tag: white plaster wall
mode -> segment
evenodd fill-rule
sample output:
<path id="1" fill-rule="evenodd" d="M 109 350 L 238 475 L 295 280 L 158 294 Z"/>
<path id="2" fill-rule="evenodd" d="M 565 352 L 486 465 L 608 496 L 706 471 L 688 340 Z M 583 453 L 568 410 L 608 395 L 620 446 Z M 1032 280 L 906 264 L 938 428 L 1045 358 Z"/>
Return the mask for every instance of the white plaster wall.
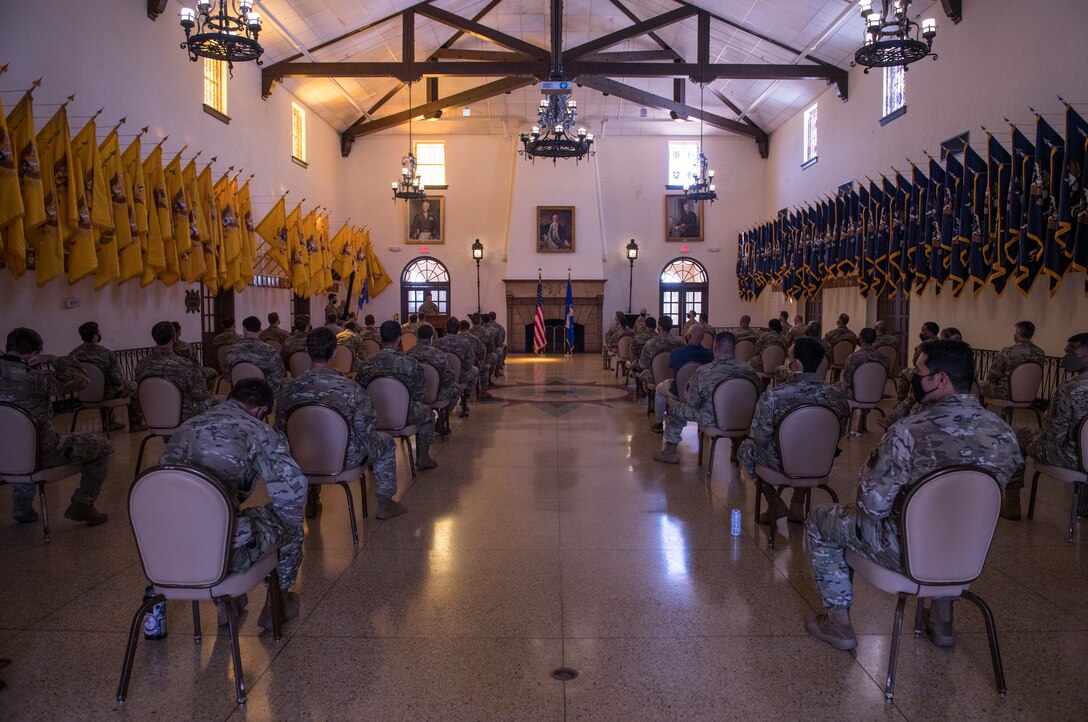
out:
<path id="1" fill-rule="evenodd" d="M 937 156 L 941 140 L 970 129 L 972 145 L 985 156 L 983 125 L 996 133 L 1008 147 L 1006 116 L 1034 138 L 1033 106 L 1064 134 L 1063 108 L 1056 95 L 1078 102 L 1086 99 L 1084 39 L 1088 23 L 1088 3 L 1078 0 L 1027 2 L 1020 0 L 989 0 L 985 3 L 965 3 L 963 21 L 955 25 L 942 15 L 939 2 L 922 15 L 937 17 L 939 29 L 934 48 L 941 57 L 913 64 L 906 76 L 907 114 L 880 127 L 882 80 L 878 71 L 865 76 L 858 67 L 850 73 L 850 101 L 843 103 L 830 88 L 819 97 L 819 162 L 801 171 L 801 113 L 791 119 L 771 136 L 771 154 L 766 175 L 767 191 L 757 222 L 770 218 L 777 209 L 802 204 L 830 194 L 839 183 L 893 171 L 909 172 L 908 158 L 917 163 L 926 162 L 923 150 Z M 926 319 L 961 328 L 967 340 L 984 349 L 1007 345 L 1013 322 L 1028 318 L 1038 325 L 1037 340 L 1047 353 L 1060 355 L 1065 337 L 1088 328 L 1088 307 L 1080 274 L 1071 274 L 1053 300 L 1038 283 L 1028 298 L 1014 289 L 999 298 L 989 289 L 978 298 L 936 298 L 931 291 L 911 301 L 911 339 Z M 846 302 L 843 289 L 824 292 L 825 317 L 831 319 Z M 766 292 L 753 305 L 753 317 L 762 317 L 784 305 Z M 875 301 L 866 308 L 870 321 L 875 315 Z"/>
<path id="2" fill-rule="evenodd" d="M 18 12 L 0 12 L 0 61 L 10 64 L 0 83 L 4 89 L 29 87 L 32 80 L 41 76 L 43 85 L 34 93 L 36 120 L 40 129 L 67 95 L 77 94 L 68 108 L 73 135 L 86 122 L 85 118 L 102 106 L 98 122 L 100 139 L 122 115 L 129 119 L 120 131 L 124 148 L 141 126 L 151 126 L 143 139 L 145 153 L 166 134 L 165 155 L 169 160 L 186 144 L 185 161 L 201 150 L 200 166 L 217 155 L 216 178 L 232 166 L 254 176 L 250 185 L 255 216 L 258 221 L 286 189 L 290 201 L 306 197 L 306 209 L 321 205 L 333 209 L 333 230 L 344 215 L 338 206 L 340 161 L 337 133 L 313 112 L 307 113 L 308 169 L 290 160 L 290 94 L 280 85 L 268 101 L 261 100 L 259 68 L 252 64 L 236 65 L 228 93 L 229 126 L 202 111 L 202 64 L 190 62 L 178 45 L 183 35 L 171 8 L 155 23 L 146 18 L 146 3 L 130 0 L 89 3 L 66 0 L 43 0 L 20 4 Z M 85 320 L 99 320 L 106 343 L 120 348 L 150 345 L 149 327 L 160 319 L 180 320 L 188 340 L 199 340 L 199 319 L 183 312 L 184 283 L 167 288 L 157 283 L 141 289 L 136 281 L 94 292 L 91 280 L 71 286 L 59 278 L 38 289 L 32 271 L 17 281 L 6 271 L 0 274 L 0 332 L 18 325 L 33 325 L 44 334 L 47 352 L 64 353 L 79 342 L 76 327 Z M 289 291 L 251 288 L 235 296 L 237 318 L 254 313 L 263 318 L 274 309 L 289 323 Z M 79 298 L 78 309 L 62 310 L 62 298 Z M 4 94 L 5 108 L 10 111 L 19 95 Z"/>

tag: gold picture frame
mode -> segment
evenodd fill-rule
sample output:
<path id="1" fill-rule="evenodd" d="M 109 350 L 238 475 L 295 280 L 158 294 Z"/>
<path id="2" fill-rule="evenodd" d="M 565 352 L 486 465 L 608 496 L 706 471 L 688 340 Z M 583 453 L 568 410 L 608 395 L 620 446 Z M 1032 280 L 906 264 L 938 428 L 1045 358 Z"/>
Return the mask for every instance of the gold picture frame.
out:
<path id="1" fill-rule="evenodd" d="M 665 196 L 665 231 L 666 241 L 673 242 L 702 242 L 705 237 L 705 211 L 703 201 L 687 201 L 682 194 L 674 194 Z M 694 214 L 694 222 L 689 216 Z"/>
<path id="2" fill-rule="evenodd" d="M 405 244 L 444 244 L 444 230 L 445 208 L 443 196 L 426 196 L 422 199 L 410 199 L 406 205 L 407 239 Z"/>
<path id="3" fill-rule="evenodd" d="M 575 206 L 537 206 L 534 224 L 534 233 L 536 240 L 536 251 L 542 253 L 573 253 L 575 249 Z"/>

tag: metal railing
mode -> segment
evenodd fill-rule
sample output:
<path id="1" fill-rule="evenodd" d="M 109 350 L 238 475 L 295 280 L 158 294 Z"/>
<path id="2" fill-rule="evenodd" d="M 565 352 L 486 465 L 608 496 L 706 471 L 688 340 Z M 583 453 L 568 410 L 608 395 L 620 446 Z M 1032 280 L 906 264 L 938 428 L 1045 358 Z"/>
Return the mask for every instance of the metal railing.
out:
<path id="1" fill-rule="evenodd" d="M 1042 363 L 1043 369 L 1042 382 L 1034 405 L 1044 408 L 1048 405 L 1050 400 L 1058 385 L 1070 375 L 1061 368 L 1061 358 L 1052 356 L 1045 356 Z M 973 348 L 976 367 L 976 377 L 980 382 L 984 381 L 999 352 L 995 350 Z"/>
<path id="2" fill-rule="evenodd" d="M 136 367 L 142 359 L 148 356 L 155 347 L 143 347 L 139 348 L 123 349 L 113 351 L 121 369 L 123 378 L 135 381 L 136 375 Z M 78 407 L 77 393 L 54 396 L 53 404 L 54 412 L 66 411 Z M 196 350 L 198 359 L 203 363 L 204 355 L 204 344 L 199 342 L 189 344 Z"/>

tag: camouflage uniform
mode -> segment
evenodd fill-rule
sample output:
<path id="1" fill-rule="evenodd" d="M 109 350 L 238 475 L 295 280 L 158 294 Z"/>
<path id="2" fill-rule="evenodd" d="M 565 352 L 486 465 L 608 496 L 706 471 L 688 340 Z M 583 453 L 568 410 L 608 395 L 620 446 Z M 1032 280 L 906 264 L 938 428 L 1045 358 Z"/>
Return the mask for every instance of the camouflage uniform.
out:
<path id="1" fill-rule="evenodd" d="M 364 327 L 360 333 L 360 337 L 364 340 L 372 340 L 380 345 L 381 344 L 380 331 L 375 327 Z"/>
<path id="2" fill-rule="evenodd" d="M 976 466 L 993 474 L 1002 488 L 1022 460 L 1012 429 L 998 417 L 982 408 L 975 396 L 964 394 L 945 397 L 929 405 L 921 412 L 891 426 L 860 472 L 857 502 L 814 507 L 806 521 L 813 571 L 825 608 L 849 608 L 853 599 L 849 569 L 844 559 L 844 550 L 848 549 L 893 571 L 901 571 L 903 567 L 900 522 L 905 493 L 927 474 L 945 467 L 960 465 Z"/>
<path id="3" fill-rule="evenodd" d="M 485 394 L 490 385 L 489 377 L 490 373 L 490 366 L 486 346 L 479 336 L 470 330 L 466 330 L 458 332 L 458 337 L 466 339 L 472 345 L 475 358 L 475 365 L 478 371 L 478 379 Z"/>
<path id="4" fill-rule="evenodd" d="M 446 352 L 432 345 L 426 344 L 421 342 L 411 349 L 407 355 L 421 363 L 426 363 L 432 366 L 439 372 L 439 386 L 436 401 L 448 400 L 454 400 L 460 397 L 462 388 L 453 374 L 453 369 Z"/>
<path id="5" fill-rule="evenodd" d="M 361 367 L 361 364 L 365 357 L 365 349 L 362 337 L 358 333 L 346 329 L 337 335 L 337 343 L 349 349 L 353 354 L 352 372 L 357 373 Z"/>
<path id="6" fill-rule="evenodd" d="M 883 347 L 890 347 L 894 349 L 898 352 L 899 346 L 899 340 L 897 336 L 893 334 L 882 334 L 877 336 L 873 344 L 872 344 L 874 348 L 879 349 Z"/>
<path id="7" fill-rule="evenodd" d="M 1088 414 L 1088 372 L 1082 372 L 1060 383 L 1055 391 L 1043 419 L 1042 428 L 1029 427 L 1017 429 L 1016 433 L 1020 449 L 1024 454 L 1044 464 L 1075 470 L 1079 469 L 1080 462 L 1077 452 L 1077 433 L 1079 424 Z M 1010 490 L 1018 490 L 1024 485 L 1024 466 L 1020 465 L 1007 485 Z"/>
<path id="8" fill-rule="evenodd" d="M 201 365 L 199 356 L 195 348 L 190 344 L 179 339 L 175 341 L 173 352 L 180 357 L 191 361 L 198 366 L 208 386 L 209 390 L 213 390 L 214 386 L 220 375 L 215 369 Z"/>
<path id="9" fill-rule="evenodd" d="M 89 432 L 80 432 L 60 435 L 53 424 L 52 397 L 78 392 L 87 385 L 88 379 L 82 368 L 71 358 L 59 357 L 53 361 L 53 370 L 31 367 L 15 355 L 0 355 L 0 402 L 12 404 L 28 413 L 38 426 L 38 451 L 40 468 L 47 468 L 69 464 L 83 464 L 80 484 L 71 497 L 71 502 L 93 505 L 108 472 L 109 460 L 114 448 L 109 440 Z M 16 517 L 26 514 L 31 509 L 35 488 L 34 484 L 13 484 L 13 510 Z"/>
<path id="10" fill-rule="evenodd" d="M 1025 341 L 1004 348 L 998 353 L 987 375 L 986 381 L 981 385 L 982 397 L 991 398 L 1006 399 L 1010 398 L 1010 381 L 1012 370 L 1025 363 L 1031 362 L 1040 364 L 1044 364 L 1045 354 L 1043 350 L 1029 341 Z"/>
<path id="11" fill-rule="evenodd" d="M 797 324 L 784 331 L 782 336 L 786 339 L 786 343 L 790 346 L 799 338 L 800 338 L 804 335 L 806 328 L 806 324 Z"/>
<path id="12" fill-rule="evenodd" d="M 274 393 L 278 394 L 286 380 L 286 372 L 279 353 L 269 345 L 255 338 L 244 338 L 230 346 L 225 358 L 225 374 L 229 379 L 232 369 L 236 364 L 244 362 L 253 364 L 263 372 L 266 380 L 272 388 Z"/>
<path id="13" fill-rule="evenodd" d="M 761 353 L 769 346 L 775 345 L 781 347 L 785 352 L 788 348 L 786 337 L 782 334 L 771 331 L 766 331 L 760 335 L 756 343 L 753 355 L 750 364 L 756 372 L 763 372 Z"/>
<path id="14" fill-rule="evenodd" d="M 282 346 L 283 344 L 290 334 L 284 329 L 277 326 L 269 326 L 260 332 L 258 338 L 262 341 L 274 340 Z"/>
<path id="15" fill-rule="evenodd" d="M 775 440 L 775 431 L 787 413 L 800 406 L 814 404 L 830 408 L 839 419 L 839 438 L 846 434 L 850 412 L 843 394 L 833 386 L 817 379 L 813 373 L 802 373 L 762 395 L 757 403 L 751 427 L 751 437 L 743 442 L 738 451 L 738 460 L 750 476 L 754 477 L 757 464 L 779 471 L 781 465 Z"/>
<path id="16" fill-rule="evenodd" d="M 425 382 L 424 373 L 418 361 L 396 350 L 383 348 L 380 352 L 367 358 L 355 380 L 365 389 L 375 378 L 388 376 L 399 379 L 407 386 L 410 397 L 407 425 L 419 425 L 418 440 L 419 451 L 421 455 L 428 450 L 434 439 L 435 425 L 433 412 L 420 402 L 425 392 Z"/>
<path id="17" fill-rule="evenodd" d="M 912 355 L 912 367 L 904 369 L 896 380 L 897 394 L 897 401 L 899 404 L 908 400 L 911 395 L 911 380 L 914 374 L 915 370 L 913 366 L 916 366 L 917 362 L 925 348 L 926 341 L 923 341 L 914 347 Z"/>
<path id="18" fill-rule="evenodd" d="M 458 380 L 464 392 L 475 388 L 479 375 L 479 371 L 476 367 L 475 347 L 469 340 L 457 334 L 449 334 L 435 340 L 433 346 L 447 353 L 453 353 L 461 360 L 461 376 Z"/>
<path id="19" fill-rule="evenodd" d="M 211 407 L 217 401 L 210 394 L 199 367 L 194 363 L 177 355 L 168 349 L 156 347 L 138 363 L 135 372 L 137 383 L 148 377 L 163 377 L 177 386 L 181 393 L 181 418 L 183 422 Z"/>
<path id="20" fill-rule="evenodd" d="M 737 343 L 739 343 L 746 340 L 756 344 L 760 335 L 756 330 L 749 327 L 739 328 L 733 332 Z"/>
<path id="21" fill-rule="evenodd" d="M 213 358 L 218 359 L 218 354 L 221 347 L 232 345 L 242 339 L 234 330 L 224 330 L 212 339 L 212 354 Z"/>
<path id="22" fill-rule="evenodd" d="M 695 371 L 688 384 L 684 402 L 677 403 L 668 409 L 664 431 L 664 438 L 667 443 L 676 444 L 680 442 L 682 433 L 688 421 L 693 421 L 699 424 L 710 425 L 715 424 L 714 401 L 714 393 L 721 382 L 733 378 L 746 378 L 758 389 L 760 384 L 757 376 L 749 364 L 731 359 L 716 359 L 701 366 Z"/>
<path id="23" fill-rule="evenodd" d="M 613 348 L 615 343 L 614 338 L 621 330 L 623 326 L 620 321 L 615 321 L 608 329 L 605 333 L 602 345 L 602 356 L 603 360 L 607 365 L 609 357 L 609 349 Z"/>
<path id="24" fill-rule="evenodd" d="M 494 369 L 500 364 L 502 355 L 501 342 L 500 334 L 495 326 L 489 322 L 481 325 L 481 331 L 488 349 L 490 364 Z"/>
<path id="25" fill-rule="evenodd" d="M 303 404 L 318 402 L 329 405 L 341 413 L 348 423 L 349 434 L 346 465 L 350 467 L 359 466 L 365 461 L 374 470 L 377 496 L 393 497 L 397 491 L 395 444 L 391 436 L 375 429 L 376 416 L 368 393 L 355 382 L 345 378 L 337 369 L 327 368 L 311 369 L 286 384 L 277 402 L 276 429 L 285 434 L 287 419 L 293 409 Z"/>
<path id="26" fill-rule="evenodd" d="M 290 361 L 290 357 L 297 352 L 307 352 L 306 342 L 307 332 L 296 332 L 289 335 L 282 344 L 281 358 L 285 367 L 289 367 Z"/>
<path id="27" fill-rule="evenodd" d="M 850 341 L 855 348 L 858 344 L 858 337 L 853 331 L 846 327 L 836 327 L 825 334 L 824 339 L 832 349 L 839 341 Z"/>
<path id="28" fill-rule="evenodd" d="M 680 339 L 671 335 L 659 332 L 652 338 L 645 343 L 639 356 L 638 366 L 639 372 L 639 380 L 649 389 L 655 382 L 652 372 L 652 359 L 659 353 L 672 351 L 684 345 Z"/>
<path id="29" fill-rule="evenodd" d="M 112 399 L 126 397 L 130 398 L 129 409 L 129 421 L 132 426 L 143 426 L 142 416 L 136 396 L 136 383 L 123 378 L 121 369 L 113 352 L 99 344 L 91 342 L 85 342 L 71 351 L 69 356 L 77 361 L 92 364 L 101 370 L 105 380 L 104 399 Z"/>
<path id="30" fill-rule="evenodd" d="M 440 311 L 438 306 L 434 301 L 430 301 L 421 304 L 417 309 L 417 314 L 422 318 L 431 315 L 439 315 Z"/>
<path id="31" fill-rule="evenodd" d="M 648 331 L 646 325 L 646 320 L 647 316 L 644 314 L 640 314 L 636 319 L 634 323 L 634 329 L 636 336 L 640 334 Z"/>
<path id="32" fill-rule="evenodd" d="M 641 332 L 636 332 L 633 338 L 632 347 L 632 356 L 636 359 L 640 358 L 642 350 L 649 341 L 657 335 L 656 331 L 644 330 Z"/>
<path id="33" fill-rule="evenodd" d="M 229 400 L 186 422 L 172 437 L 160 458 L 160 464 L 188 463 L 206 470 L 226 485 L 239 502 L 244 502 L 254 491 L 258 478 L 264 479 L 271 505 L 246 508 L 237 513 L 230 567 L 233 572 L 244 572 L 262 557 L 279 550 L 278 568 L 280 587 L 285 590 L 294 584 L 302 560 L 303 510 L 308 482 L 288 450 L 286 437 L 264 422 L 251 416 L 235 401 Z"/>
<path id="34" fill-rule="evenodd" d="M 882 364 L 887 372 L 890 365 L 886 357 L 878 351 L 870 344 L 869 346 L 859 346 L 847 359 L 843 368 L 842 379 L 835 385 L 838 389 L 852 399 L 853 395 L 852 381 L 855 371 L 863 364 L 869 362 L 878 362 Z"/>

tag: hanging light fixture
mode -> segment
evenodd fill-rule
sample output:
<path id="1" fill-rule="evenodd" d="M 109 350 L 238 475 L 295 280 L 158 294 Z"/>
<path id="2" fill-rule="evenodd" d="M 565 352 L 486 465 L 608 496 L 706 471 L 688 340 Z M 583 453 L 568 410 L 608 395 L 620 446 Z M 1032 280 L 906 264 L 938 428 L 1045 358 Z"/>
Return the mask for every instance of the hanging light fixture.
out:
<path id="1" fill-rule="evenodd" d="M 936 21 L 931 18 L 923 19 L 920 23 L 907 17 L 912 0 L 877 0 L 875 8 L 873 0 L 860 0 L 859 9 L 865 23 L 863 46 L 855 52 L 854 64 L 865 66 L 864 72 L 868 73 L 870 68 L 905 66 L 930 56 L 937 58 L 936 53 L 931 52 L 932 42 L 936 35 Z"/>
<path id="2" fill-rule="evenodd" d="M 698 158 L 699 162 L 699 175 L 692 174 L 692 180 L 683 186 L 685 200 L 694 201 L 708 201 L 712 202 L 717 199 L 714 182 L 714 170 L 708 170 L 708 159 L 703 150 L 703 122 L 702 118 L 703 102 L 703 92 L 704 86 L 700 83 L 700 137 Z"/>
<path id="3" fill-rule="evenodd" d="M 196 10 L 184 7 L 180 12 L 180 24 L 185 32 L 185 40 L 180 47 L 187 50 L 191 61 L 196 63 L 198 56 L 226 62 L 232 77 L 233 63 L 238 62 L 255 61 L 260 66 L 263 49 L 257 40 L 262 26 L 260 15 L 253 9 L 253 0 L 197 0 Z"/>
<path id="4" fill-rule="evenodd" d="M 409 148 L 407 156 L 402 158 L 401 180 L 392 182 L 393 200 L 399 199 L 410 200 L 422 200 L 425 196 L 425 185 L 417 170 L 417 162 L 413 152 L 412 133 L 412 119 L 409 115 Z M 411 88 L 412 84 L 408 82 L 409 111 L 412 112 Z"/>

